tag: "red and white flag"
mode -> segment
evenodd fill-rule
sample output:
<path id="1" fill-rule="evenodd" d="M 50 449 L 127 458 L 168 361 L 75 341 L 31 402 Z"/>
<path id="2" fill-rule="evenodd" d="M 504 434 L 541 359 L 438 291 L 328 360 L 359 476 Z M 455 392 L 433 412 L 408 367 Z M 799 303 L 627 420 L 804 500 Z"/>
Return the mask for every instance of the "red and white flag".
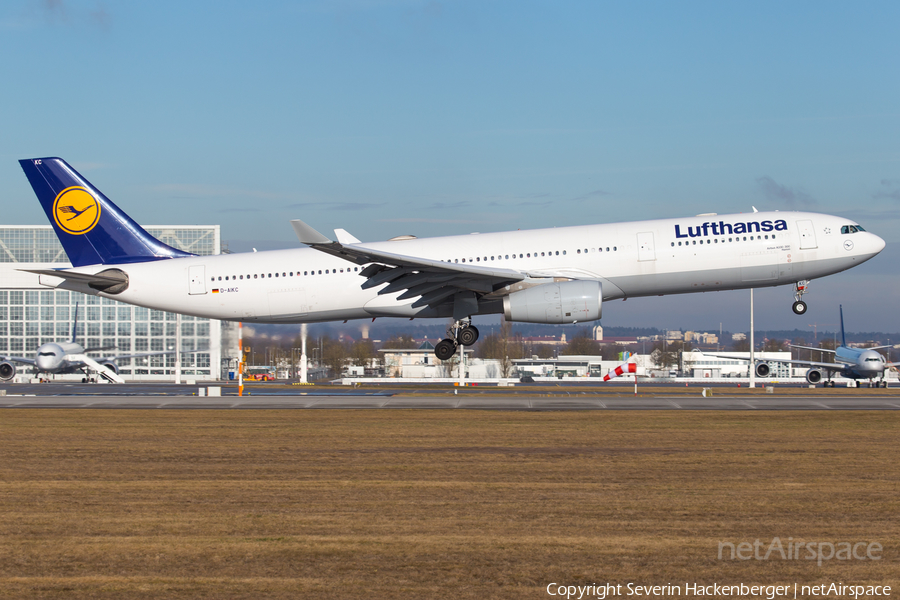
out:
<path id="1" fill-rule="evenodd" d="M 626 362 L 616 368 L 612 370 L 605 376 L 604 375 L 603 381 L 608 381 L 613 378 L 617 377 L 625 373 L 636 373 L 637 367 L 635 362 Z"/>

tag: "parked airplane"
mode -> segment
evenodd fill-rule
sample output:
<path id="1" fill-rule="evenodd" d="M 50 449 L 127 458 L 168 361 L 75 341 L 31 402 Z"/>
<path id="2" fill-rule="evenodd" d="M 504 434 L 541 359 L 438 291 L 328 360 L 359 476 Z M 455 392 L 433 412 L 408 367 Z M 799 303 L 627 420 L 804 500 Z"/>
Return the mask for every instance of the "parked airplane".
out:
<path id="1" fill-rule="evenodd" d="M 71 342 L 48 342 L 38 347 L 34 358 L 0 355 L 0 381 L 9 381 L 17 374 L 15 363 L 31 365 L 40 374 L 48 374 L 52 375 L 74 373 L 81 371 L 84 375 L 82 382 L 96 382 L 95 378 L 89 373 L 89 368 L 108 381 L 118 383 L 125 383 L 118 375 L 117 360 L 175 353 L 158 351 L 127 354 L 97 358 L 87 356 L 88 352 L 103 351 L 111 348 L 85 348 L 76 341 L 78 304 L 76 304 Z"/>
<path id="2" fill-rule="evenodd" d="M 856 386 L 860 387 L 860 380 L 868 379 L 868 387 L 886 387 L 885 374 L 889 367 L 900 365 L 900 362 L 886 362 L 884 356 L 876 351 L 889 346 L 880 346 L 869 348 L 853 348 L 846 345 L 842 307 L 840 307 L 841 345 L 833 350 L 792 345 L 793 347 L 835 354 L 835 362 L 821 362 L 797 360 L 787 360 L 767 361 L 772 362 L 806 365 L 810 367 L 806 374 L 807 381 L 811 384 L 816 384 L 822 380 L 824 374 L 826 387 L 834 387 L 833 375 L 838 374 L 843 377 L 856 380 Z M 768 362 L 760 362 L 755 366 L 757 375 L 761 377 L 768 377 L 771 371 Z"/>
<path id="3" fill-rule="evenodd" d="M 29 270 L 40 275 L 40 284 L 111 298 L 136 305 L 215 319 L 268 323 L 300 323 L 383 317 L 453 317 L 447 338 L 436 344 L 435 353 L 441 360 L 451 357 L 459 345 L 473 345 L 479 334 L 470 317 L 485 314 L 503 314 L 508 321 L 562 324 L 598 320 L 603 301 L 636 297 L 794 284 L 794 313 L 803 314 L 807 305 L 801 300 L 810 280 L 849 269 L 877 255 L 884 247 L 885 241 L 844 217 L 792 211 L 725 215 L 705 214 L 696 217 L 419 239 L 406 235 L 383 242 L 365 243 L 337 228 L 334 241 L 298 220 L 291 222 L 301 242 L 310 248 L 198 257 L 171 247 L 155 239 L 61 158 L 21 159 L 21 165 L 74 267 L 54 270 Z"/>

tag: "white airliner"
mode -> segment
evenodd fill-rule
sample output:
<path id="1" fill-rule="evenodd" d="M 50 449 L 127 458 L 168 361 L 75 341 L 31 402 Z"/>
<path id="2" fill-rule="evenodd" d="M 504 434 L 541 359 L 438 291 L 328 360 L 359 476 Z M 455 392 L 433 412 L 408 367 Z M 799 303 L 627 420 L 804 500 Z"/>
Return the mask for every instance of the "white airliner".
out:
<path id="1" fill-rule="evenodd" d="M 124 383 L 123 379 L 118 376 L 117 360 L 169 354 L 175 353 L 162 351 L 134 353 L 96 358 L 87 356 L 88 352 L 103 351 L 111 348 L 85 348 L 76 341 L 78 304 L 76 304 L 71 342 L 48 342 L 38 347 L 34 358 L 0 355 L 0 381 L 8 381 L 14 378 L 17 372 L 16 363 L 31 365 L 40 374 L 54 375 L 80 372 L 84 373 L 83 382 L 97 382 L 89 371 L 92 370 L 109 382 Z"/>
<path id="2" fill-rule="evenodd" d="M 811 384 L 816 384 L 822 380 L 824 372 L 826 380 L 824 384 L 827 387 L 834 387 L 835 383 L 832 379 L 836 373 L 843 377 L 856 380 L 856 386 L 860 387 L 861 380 L 868 380 L 868 387 L 887 387 L 887 383 L 884 378 L 887 368 L 900 365 L 897 361 L 889 363 L 877 350 L 890 346 L 880 346 L 868 348 L 855 348 L 847 346 L 845 337 L 842 305 L 840 311 L 840 321 L 842 344 L 833 350 L 803 346 L 793 346 L 793 347 L 834 354 L 836 362 L 821 362 L 797 360 L 781 360 L 769 362 L 785 363 L 803 365 L 810 367 L 806 374 L 807 381 Z M 756 373 L 761 377 L 768 377 L 771 370 L 769 364 L 761 362 L 756 365 Z"/>
<path id="3" fill-rule="evenodd" d="M 136 305 L 214 319 L 264 323 L 301 323 L 383 317 L 451 317 L 454 323 L 445 339 L 438 343 L 434 353 L 443 360 L 452 356 L 458 345 L 472 345 L 479 335 L 470 318 L 475 315 L 503 314 L 508 321 L 561 324 L 599 320 L 603 301 L 634 297 L 787 285 L 794 285 L 794 312 L 801 314 L 807 309 L 801 298 L 810 280 L 843 271 L 868 260 L 884 249 L 885 241 L 846 218 L 813 213 L 785 211 L 725 215 L 705 214 L 694 217 L 418 239 L 408 236 L 366 244 L 339 228 L 333 241 L 300 221 L 291 222 L 301 242 L 310 248 L 198 257 L 167 246 L 151 236 L 62 159 L 38 158 L 19 161 L 72 263 L 72 269 L 37 270 L 42 285 L 107 297 Z"/>

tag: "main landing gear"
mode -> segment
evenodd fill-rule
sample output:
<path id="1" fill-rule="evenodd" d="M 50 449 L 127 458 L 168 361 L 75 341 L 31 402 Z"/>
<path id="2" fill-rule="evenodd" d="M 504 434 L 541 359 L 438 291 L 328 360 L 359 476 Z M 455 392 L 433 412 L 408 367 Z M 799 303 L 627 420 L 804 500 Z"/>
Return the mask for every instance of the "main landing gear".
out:
<path id="1" fill-rule="evenodd" d="M 882 379 L 883 380 L 870 380 L 866 383 L 868 388 L 887 388 L 887 381 Z M 861 389 L 862 385 L 862 381 L 856 381 L 856 387 Z"/>
<path id="2" fill-rule="evenodd" d="M 792 309 L 795 314 L 801 315 L 806 313 L 807 309 L 807 305 L 801 298 L 808 290 L 809 280 L 803 280 L 794 284 L 794 291 L 795 301 L 792 306 Z"/>
<path id="3" fill-rule="evenodd" d="M 471 346 L 476 342 L 479 336 L 478 329 L 472 325 L 470 317 L 455 322 L 448 328 L 447 333 L 448 338 L 442 340 L 435 346 L 434 353 L 437 358 L 443 361 L 450 359 L 456 353 L 458 346 Z"/>

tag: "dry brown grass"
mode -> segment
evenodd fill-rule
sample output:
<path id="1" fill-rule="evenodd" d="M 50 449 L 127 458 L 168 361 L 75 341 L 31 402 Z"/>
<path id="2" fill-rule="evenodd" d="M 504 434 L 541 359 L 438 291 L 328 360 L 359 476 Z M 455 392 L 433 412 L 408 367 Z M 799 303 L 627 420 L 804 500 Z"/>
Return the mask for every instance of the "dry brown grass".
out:
<path id="1" fill-rule="evenodd" d="M 0 413 L 0 598 L 546 598 L 546 584 L 718 582 L 722 583 L 869 582 L 900 587 L 898 412 L 735 413 L 683 412 L 267 411 L 7 410 Z M 767 540 L 777 536 L 819 541 L 874 540 L 884 544 L 883 561 L 831 561 L 820 567 L 809 561 L 717 561 L 718 541 Z"/>

